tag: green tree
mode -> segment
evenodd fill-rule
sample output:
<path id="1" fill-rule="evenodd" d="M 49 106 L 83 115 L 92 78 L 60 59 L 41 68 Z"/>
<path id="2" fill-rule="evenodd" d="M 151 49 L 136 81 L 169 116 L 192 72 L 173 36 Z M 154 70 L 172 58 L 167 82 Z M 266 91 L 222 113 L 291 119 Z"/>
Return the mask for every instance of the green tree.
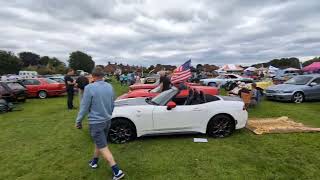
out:
<path id="1" fill-rule="evenodd" d="M 259 67 L 261 67 L 263 65 L 265 67 L 269 67 L 270 65 L 275 67 L 280 68 L 282 69 L 291 67 L 300 69 L 300 62 L 298 58 L 292 57 L 290 58 L 284 58 L 278 59 L 274 59 L 266 63 L 256 64 L 252 66 Z"/>
<path id="2" fill-rule="evenodd" d="M 80 51 L 75 51 L 77 52 L 72 52 L 69 57 L 68 64 L 69 62 L 69 67 L 70 67 L 76 70 L 83 70 L 87 72 L 91 72 L 95 65 L 94 61 L 93 61 L 91 56 L 87 55 L 87 54 Z"/>
<path id="3" fill-rule="evenodd" d="M 39 55 L 32 52 L 22 52 L 18 54 L 23 63 L 24 68 L 25 67 L 37 65 L 40 63 L 40 57 Z"/>
<path id="4" fill-rule="evenodd" d="M 22 65 L 22 61 L 16 56 L 11 52 L 4 51 L 0 50 L 0 74 L 16 74 L 21 69 Z"/>
<path id="5" fill-rule="evenodd" d="M 314 62 L 320 62 L 320 57 L 314 57 L 313 59 L 305 61 L 302 65 L 304 66 L 304 67 L 309 65 L 313 63 Z"/>
<path id="6" fill-rule="evenodd" d="M 44 56 L 40 58 L 39 63 L 41 65 L 45 66 L 49 63 L 50 59 L 50 57 L 46 56 Z"/>

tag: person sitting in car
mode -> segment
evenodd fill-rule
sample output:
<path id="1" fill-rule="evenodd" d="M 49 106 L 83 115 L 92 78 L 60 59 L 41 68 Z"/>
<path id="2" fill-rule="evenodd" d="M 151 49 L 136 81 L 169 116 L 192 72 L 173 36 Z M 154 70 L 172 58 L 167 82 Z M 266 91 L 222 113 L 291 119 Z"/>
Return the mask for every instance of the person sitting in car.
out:
<path id="1" fill-rule="evenodd" d="M 160 82 L 161 92 L 165 91 L 170 89 L 171 85 L 171 81 L 169 77 L 167 75 L 165 71 L 161 71 L 160 74 Z"/>

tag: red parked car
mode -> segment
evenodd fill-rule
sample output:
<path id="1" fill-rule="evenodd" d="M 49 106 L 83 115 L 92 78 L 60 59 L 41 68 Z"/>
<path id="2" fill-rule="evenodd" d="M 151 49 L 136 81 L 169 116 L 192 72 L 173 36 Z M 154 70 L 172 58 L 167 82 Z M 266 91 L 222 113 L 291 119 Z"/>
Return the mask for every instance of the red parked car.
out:
<path id="1" fill-rule="evenodd" d="M 189 84 L 187 83 L 185 84 L 187 88 L 183 90 L 182 89 L 178 95 L 177 94 L 178 99 L 180 97 L 184 97 L 188 96 L 189 92 L 188 88 L 189 89 L 192 89 L 198 91 L 198 92 L 202 92 L 205 94 L 213 95 L 218 95 L 219 93 L 218 88 L 214 87 L 206 86 L 202 86 L 195 84 Z M 117 98 L 118 100 L 121 99 L 133 98 L 142 97 L 154 97 L 160 93 L 159 90 L 159 86 L 153 89 L 138 89 L 133 91 L 129 91 L 129 92 L 122 95 Z"/>
<path id="2" fill-rule="evenodd" d="M 62 94 L 66 92 L 66 88 L 65 84 L 59 83 L 53 80 L 46 78 L 35 78 L 33 79 L 23 79 L 22 82 L 26 87 L 27 88 L 28 96 L 29 97 L 38 97 L 42 99 L 46 98 L 49 96 L 57 96 Z"/>
<path id="3" fill-rule="evenodd" d="M 130 86 L 129 85 L 129 90 L 134 91 L 132 90 L 145 89 L 153 89 L 157 87 L 160 83 L 160 80 L 157 80 L 155 83 L 151 84 L 147 84 L 137 83 Z"/>

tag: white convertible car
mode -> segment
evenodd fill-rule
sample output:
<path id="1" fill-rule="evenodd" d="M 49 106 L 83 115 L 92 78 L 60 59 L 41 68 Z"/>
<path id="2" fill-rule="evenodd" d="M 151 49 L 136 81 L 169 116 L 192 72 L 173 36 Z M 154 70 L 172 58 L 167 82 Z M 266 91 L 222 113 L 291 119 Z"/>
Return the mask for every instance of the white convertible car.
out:
<path id="1" fill-rule="evenodd" d="M 244 104 L 240 98 L 219 96 L 204 95 L 203 93 L 190 90 L 188 97 L 182 98 L 175 98 L 179 91 L 177 88 L 173 87 L 172 89 L 165 91 L 153 98 L 139 98 L 119 100 L 115 102 L 115 108 L 113 114 L 112 123 L 109 131 L 108 138 L 112 143 L 124 143 L 133 140 L 137 137 L 151 135 L 185 133 L 207 133 L 208 136 L 215 137 L 225 137 L 231 135 L 235 129 L 239 129 L 245 127 L 248 118 L 248 114 L 244 107 Z"/>

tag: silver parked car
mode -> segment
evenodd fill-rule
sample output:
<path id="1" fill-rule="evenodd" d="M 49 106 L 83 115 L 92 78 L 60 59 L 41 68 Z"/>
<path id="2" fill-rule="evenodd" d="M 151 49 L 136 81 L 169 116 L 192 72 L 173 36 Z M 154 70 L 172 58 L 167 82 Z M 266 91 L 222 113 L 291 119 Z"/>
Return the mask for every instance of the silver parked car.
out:
<path id="1" fill-rule="evenodd" d="M 291 101 L 297 103 L 301 103 L 306 100 L 320 100 L 320 74 L 312 74 L 308 75 L 302 75 L 296 76 L 290 79 L 283 84 L 275 85 L 270 87 L 266 89 L 265 94 L 268 99 L 270 99 L 282 101 Z"/>

